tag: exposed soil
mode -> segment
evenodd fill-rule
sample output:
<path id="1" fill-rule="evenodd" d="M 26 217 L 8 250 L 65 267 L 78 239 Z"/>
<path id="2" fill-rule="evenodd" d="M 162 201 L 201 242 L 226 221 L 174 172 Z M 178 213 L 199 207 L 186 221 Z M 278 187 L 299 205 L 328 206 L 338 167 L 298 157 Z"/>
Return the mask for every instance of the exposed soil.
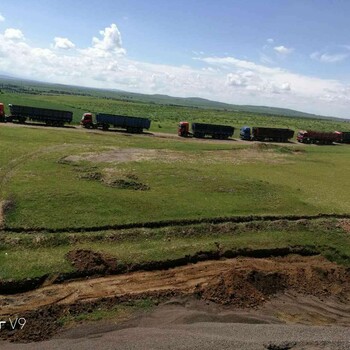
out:
<path id="1" fill-rule="evenodd" d="M 83 272 L 83 271 L 91 273 L 107 273 L 112 271 L 116 271 L 117 266 L 117 262 L 115 258 L 109 257 L 105 254 L 103 254 L 89 250 L 81 249 L 76 249 L 67 253 L 66 257 L 71 263 L 78 272 Z"/>
<path id="2" fill-rule="evenodd" d="M 339 226 L 345 231 L 349 233 L 350 233 L 350 220 L 348 219 L 341 219 L 343 220 L 339 220 Z"/>
<path id="3" fill-rule="evenodd" d="M 183 161 L 185 158 L 187 163 L 200 161 L 206 163 L 231 162 L 229 163 L 239 164 L 255 162 L 275 163 L 286 162 L 288 154 L 301 154 L 300 150 L 295 150 L 285 147 L 260 143 L 262 144 L 252 144 L 251 147 L 243 149 L 203 151 L 199 158 L 198 154 L 171 150 L 163 149 L 118 148 L 113 148 L 99 152 L 86 152 L 79 155 L 70 155 L 62 159 L 63 162 L 74 165 L 81 161 L 88 161 L 92 163 L 120 163 L 146 161 L 154 161 L 168 163 Z"/>
<path id="4" fill-rule="evenodd" d="M 297 246 L 265 249 L 248 249 L 222 250 L 219 245 L 216 250 L 202 251 L 189 255 L 173 259 L 160 260 L 126 264 L 118 263 L 116 258 L 97 252 L 87 249 L 74 249 L 65 256 L 75 269 L 73 272 L 63 273 L 50 276 L 45 275 L 37 278 L 27 278 L 23 280 L 16 281 L 10 280 L 0 280 L 0 294 L 6 295 L 15 294 L 19 292 L 25 292 L 47 285 L 55 283 L 62 283 L 79 278 L 89 277 L 114 274 L 123 274 L 138 271 L 153 271 L 169 269 L 203 261 L 216 260 L 224 258 L 233 258 L 241 256 L 258 258 L 279 257 L 287 256 L 291 254 L 297 254 L 303 256 L 311 256 L 320 254 L 315 249 Z"/>
<path id="5" fill-rule="evenodd" d="M 149 297 L 160 299 L 178 295 L 192 295 L 204 300 L 234 307 L 252 309 L 263 308 L 266 303 L 271 303 L 279 296 L 289 293 L 296 293 L 302 298 L 316 298 L 322 309 L 322 300 L 332 299 L 333 309 L 328 307 L 328 314 L 344 312 L 342 323 L 350 326 L 350 270 L 330 262 L 320 256 L 304 257 L 295 255 L 285 257 L 265 258 L 240 258 L 212 261 L 206 261 L 166 270 L 132 272 L 121 275 L 79 280 L 46 286 L 29 292 L 10 296 L 0 296 L 0 318 L 16 315 L 26 317 L 31 326 L 20 330 L 12 331 L 8 329 L 0 333 L 0 338 L 18 341 L 33 341 L 51 337 L 60 327 L 57 320 L 68 313 L 90 312 L 101 305 L 111 306 L 131 299 Z M 79 269 L 100 267 L 105 268 L 110 262 L 106 261 L 106 257 L 81 251 L 68 254 Z M 288 310 L 284 310 L 284 318 L 288 320 Z"/>

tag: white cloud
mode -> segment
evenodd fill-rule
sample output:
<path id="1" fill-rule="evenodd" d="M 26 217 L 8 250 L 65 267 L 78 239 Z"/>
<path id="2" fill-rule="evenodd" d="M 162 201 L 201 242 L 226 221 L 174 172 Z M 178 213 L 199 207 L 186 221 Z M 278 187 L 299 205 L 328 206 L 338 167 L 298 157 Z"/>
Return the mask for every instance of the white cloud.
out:
<path id="1" fill-rule="evenodd" d="M 115 24 L 111 24 L 111 26 L 109 27 L 104 28 L 106 29 L 100 31 L 100 35 L 102 36 L 102 40 L 95 37 L 92 39 L 93 45 L 94 48 L 101 51 L 106 52 L 119 54 L 124 55 L 126 52 L 122 45 L 121 35 L 119 30 Z"/>
<path id="2" fill-rule="evenodd" d="M 0 22 L 4 22 L 5 21 L 5 17 L 0 13 Z"/>
<path id="3" fill-rule="evenodd" d="M 315 52 L 313 52 L 310 56 L 311 59 L 317 60 L 324 63 L 334 63 L 342 61 L 349 57 L 349 54 L 345 53 L 330 54 L 326 53 L 321 53 L 317 51 Z"/>
<path id="4" fill-rule="evenodd" d="M 267 38 L 267 42 L 270 44 L 274 43 L 274 39 L 273 38 L 269 38 L 268 40 Z"/>
<path id="5" fill-rule="evenodd" d="M 290 91 L 291 89 L 291 84 L 287 82 L 285 84 L 284 82 L 281 86 L 281 89 L 286 91 Z"/>
<path id="6" fill-rule="evenodd" d="M 295 50 L 292 48 L 288 48 L 282 45 L 280 46 L 278 46 L 274 47 L 274 50 L 280 54 L 285 55 L 287 55 L 293 52 Z"/>
<path id="7" fill-rule="evenodd" d="M 12 28 L 8 28 L 7 30 L 6 28 L 4 35 L 5 39 L 14 40 L 24 40 L 24 36 L 21 30 Z"/>
<path id="8" fill-rule="evenodd" d="M 223 79 L 225 79 L 227 98 L 231 92 L 231 96 L 239 96 L 241 100 L 251 104 L 257 104 L 261 103 L 266 104 L 276 105 L 276 94 L 280 95 L 278 102 L 283 101 L 283 107 L 305 110 L 315 113 L 334 115 L 336 106 L 327 102 L 336 101 L 342 105 L 342 113 L 349 116 L 345 106 L 349 104 L 350 94 L 350 87 L 336 80 L 323 79 L 315 77 L 306 76 L 290 72 L 287 70 L 276 67 L 267 67 L 250 61 L 242 60 L 232 57 L 207 57 L 202 59 L 205 63 L 214 65 L 219 68 L 223 72 L 227 72 Z M 310 109 L 311 104 L 314 108 Z"/>
<path id="9" fill-rule="evenodd" d="M 56 49 L 62 49 L 67 50 L 75 48 L 75 44 L 70 41 L 69 39 L 61 37 L 56 37 L 55 36 L 54 41 L 55 42 L 53 46 Z"/>
<path id="10" fill-rule="evenodd" d="M 91 46 L 68 51 L 55 49 L 53 45 L 49 48 L 35 47 L 25 40 L 22 31 L 11 28 L 0 34 L 0 70 L 25 78 L 61 83 L 104 88 L 114 88 L 144 93 L 159 93 L 185 97 L 196 96 L 230 103 L 279 106 L 303 110 L 316 113 L 333 115 L 338 113 L 349 116 L 350 104 L 350 86 L 335 80 L 329 80 L 297 74 L 275 66 L 268 66 L 230 56 L 224 57 L 209 57 L 197 56 L 192 59 L 205 63 L 205 67 L 176 66 L 147 63 L 129 59 L 123 47 L 119 30 L 113 24 L 100 32 L 101 39 L 94 38 Z"/>

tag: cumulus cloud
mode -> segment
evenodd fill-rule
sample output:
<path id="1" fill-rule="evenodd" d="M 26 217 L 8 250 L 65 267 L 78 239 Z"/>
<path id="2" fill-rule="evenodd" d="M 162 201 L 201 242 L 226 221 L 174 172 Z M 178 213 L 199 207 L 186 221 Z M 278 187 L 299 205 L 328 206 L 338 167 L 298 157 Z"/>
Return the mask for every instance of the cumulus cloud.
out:
<path id="1" fill-rule="evenodd" d="M 13 28 L 8 28 L 7 30 L 6 28 L 4 35 L 5 39 L 14 40 L 24 40 L 24 36 L 21 30 Z"/>
<path id="2" fill-rule="evenodd" d="M 296 108 L 310 110 L 306 105 L 314 103 L 321 109 L 321 105 L 320 100 L 326 101 L 331 101 L 330 97 L 334 97 L 334 101 L 336 100 L 343 103 L 348 103 L 346 97 L 346 85 L 334 80 L 324 79 L 297 74 L 278 67 L 269 67 L 246 60 L 241 60 L 234 57 L 205 57 L 200 60 L 219 68 L 223 72 L 227 72 L 224 78 L 228 93 L 231 91 L 232 95 L 256 99 L 255 105 L 263 100 L 265 104 L 269 101 L 276 101 L 274 96 L 278 94 L 281 100 L 288 104 L 289 108 Z M 324 112 L 317 112 L 325 114 L 325 110 L 331 111 L 330 106 L 322 106 Z M 341 95 L 341 100 L 336 96 L 341 91 L 345 91 Z M 334 113 L 334 108 L 332 112 L 327 113 Z"/>
<path id="3" fill-rule="evenodd" d="M 317 52 L 313 52 L 310 56 L 310 58 L 324 63 L 334 63 L 342 61 L 349 57 L 349 54 L 347 53 L 337 53 L 335 54 L 323 53 L 316 51 Z"/>
<path id="4" fill-rule="evenodd" d="M 75 44 L 70 41 L 69 39 L 61 37 L 55 37 L 54 39 L 54 43 L 53 47 L 56 49 L 62 49 L 67 50 L 75 48 Z"/>
<path id="5" fill-rule="evenodd" d="M 116 25 L 117 24 L 113 24 L 112 23 L 110 27 L 106 27 L 105 29 L 100 31 L 100 35 L 102 36 L 102 40 L 96 37 L 94 37 L 92 41 L 93 43 L 93 47 L 98 50 L 105 52 L 114 53 L 124 55 L 126 52 L 122 45 L 121 35 L 119 30 Z"/>
<path id="6" fill-rule="evenodd" d="M 292 48 L 288 48 L 282 45 L 280 46 L 278 46 L 274 47 L 274 50 L 278 53 L 282 55 L 287 55 L 293 52 L 295 50 Z"/>
<path id="7" fill-rule="evenodd" d="M 4 22 L 5 21 L 5 17 L 0 13 L 0 22 Z"/>

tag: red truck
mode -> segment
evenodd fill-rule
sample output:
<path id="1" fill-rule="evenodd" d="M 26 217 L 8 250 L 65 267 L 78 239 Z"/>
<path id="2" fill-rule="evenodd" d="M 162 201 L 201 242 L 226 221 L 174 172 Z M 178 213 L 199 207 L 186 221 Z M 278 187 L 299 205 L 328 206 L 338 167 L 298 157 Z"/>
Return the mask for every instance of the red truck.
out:
<path id="1" fill-rule="evenodd" d="M 0 122 L 4 122 L 6 121 L 5 114 L 4 104 L 2 103 L 0 103 Z"/>
<path id="2" fill-rule="evenodd" d="M 347 132 L 335 131 L 335 135 L 336 133 L 338 138 L 337 142 L 344 143 L 350 143 L 350 132 Z"/>
<path id="3" fill-rule="evenodd" d="M 334 142 L 338 142 L 339 138 L 339 136 L 334 132 L 324 132 L 308 130 L 306 131 L 300 130 L 298 133 L 297 137 L 297 141 L 301 143 L 314 144 L 331 144 Z"/>

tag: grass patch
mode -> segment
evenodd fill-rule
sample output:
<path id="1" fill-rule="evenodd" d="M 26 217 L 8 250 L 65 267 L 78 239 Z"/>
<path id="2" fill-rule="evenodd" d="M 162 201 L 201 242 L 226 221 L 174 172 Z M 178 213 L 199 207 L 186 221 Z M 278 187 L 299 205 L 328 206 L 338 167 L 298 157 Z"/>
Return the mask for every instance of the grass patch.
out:
<path id="1" fill-rule="evenodd" d="M 103 304 L 94 307 L 85 312 L 77 313 L 70 313 L 59 318 L 57 321 L 60 326 L 67 327 L 73 326 L 81 323 L 90 322 L 94 322 L 102 320 L 112 320 L 116 322 L 121 322 L 130 319 L 135 313 L 144 312 L 148 312 L 155 306 L 155 302 L 151 299 L 147 298 L 146 299 L 134 300 L 126 302 L 112 306 L 104 306 Z"/>
<path id="2" fill-rule="evenodd" d="M 74 270 L 65 257 L 66 253 L 74 249 L 88 249 L 115 257 L 119 264 L 137 263 L 173 259 L 193 254 L 199 251 L 215 251 L 219 248 L 224 250 L 248 248 L 253 249 L 267 249 L 293 246 L 310 247 L 317 250 L 328 259 L 350 267 L 350 235 L 342 229 L 336 220 L 317 220 L 306 222 L 302 220 L 294 222 L 283 221 L 272 222 L 256 222 L 241 224 L 227 224 L 213 225 L 205 224 L 186 227 L 177 227 L 157 229 L 144 229 L 110 232 L 71 234 L 6 234 L 1 237 L 0 263 L 2 267 L 0 279 L 22 279 L 28 277 L 36 277 L 48 274 L 66 273 Z"/>

